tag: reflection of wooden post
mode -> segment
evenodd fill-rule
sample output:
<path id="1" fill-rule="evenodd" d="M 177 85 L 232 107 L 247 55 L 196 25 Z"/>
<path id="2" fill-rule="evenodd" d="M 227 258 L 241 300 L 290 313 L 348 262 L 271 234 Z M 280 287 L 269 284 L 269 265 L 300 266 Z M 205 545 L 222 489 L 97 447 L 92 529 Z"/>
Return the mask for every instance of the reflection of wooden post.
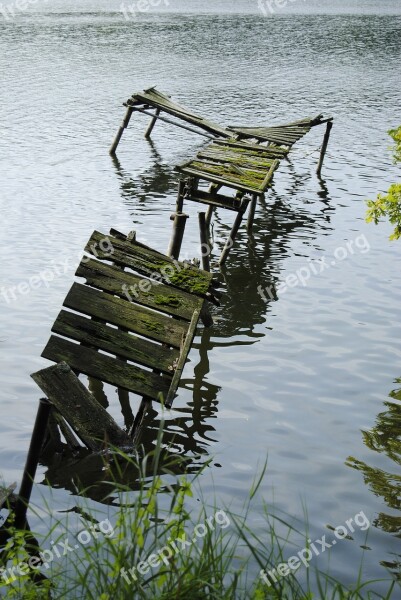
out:
<path id="1" fill-rule="evenodd" d="M 183 213 L 177 213 L 172 216 L 174 220 L 173 225 L 173 230 L 169 245 L 167 252 L 168 256 L 177 260 L 178 260 L 181 248 L 186 222 L 188 215 Z"/>
<path id="2" fill-rule="evenodd" d="M 155 112 L 155 116 L 151 119 L 147 128 L 144 135 L 145 138 L 149 138 L 155 125 L 159 114 L 160 114 L 161 111 L 158 107 Z"/>
<path id="3" fill-rule="evenodd" d="M 247 223 L 247 230 L 249 234 L 252 233 L 253 224 L 254 220 L 255 213 L 257 201 L 257 195 L 253 193 L 251 202 L 249 208 Z"/>
<path id="4" fill-rule="evenodd" d="M 333 122 L 332 121 L 328 121 L 326 130 L 322 145 L 320 157 L 319 162 L 317 169 L 317 174 L 320 176 L 323 164 L 324 159 L 326 152 L 330 136 L 331 130 L 333 126 Z"/>
<path id="5" fill-rule="evenodd" d="M 132 115 L 133 109 L 132 107 L 128 107 L 127 110 L 126 114 L 122 123 L 119 129 L 112 145 L 109 151 L 111 155 L 114 155 L 118 146 L 124 131 L 127 128 L 130 121 Z"/>
<path id="6" fill-rule="evenodd" d="M 245 212 L 248 205 L 250 199 L 247 196 L 242 199 L 241 207 L 234 222 L 233 226 L 227 241 L 225 245 L 219 261 L 219 265 L 222 266 L 225 262 L 231 249 L 233 245 L 240 226 L 242 221 L 244 212 Z"/>
<path id="7" fill-rule="evenodd" d="M 210 227 L 211 220 L 214 212 L 215 208 L 213 205 L 209 205 L 206 214 L 206 223 L 207 227 Z"/>
<path id="8" fill-rule="evenodd" d="M 205 212 L 198 212 L 199 223 L 200 235 L 201 248 L 202 268 L 206 271 L 210 272 L 210 247 L 208 241 L 207 227 L 206 223 Z"/>

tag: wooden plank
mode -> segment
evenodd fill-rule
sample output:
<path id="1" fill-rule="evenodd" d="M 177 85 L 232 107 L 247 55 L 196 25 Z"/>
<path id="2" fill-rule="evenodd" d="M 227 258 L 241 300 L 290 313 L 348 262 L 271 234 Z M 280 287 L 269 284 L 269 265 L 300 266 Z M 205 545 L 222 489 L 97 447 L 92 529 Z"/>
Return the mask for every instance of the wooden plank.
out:
<path id="1" fill-rule="evenodd" d="M 146 249 L 133 243 L 124 242 L 115 238 L 111 239 L 113 250 L 112 255 L 107 249 L 103 250 L 99 244 L 105 236 L 95 230 L 84 251 L 96 256 L 99 260 L 111 260 L 115 263 L 151 277 L 159 275 L 162 281 L 170 285 L 204 298 L 209 290 L 213 276 L 209 273 L 205 272 L 190 264 L 177 261 L 156 252 L 152 254 Z"/>
<path id="2" fill-rule="evenodd" d="M 202 305 L 202 299 L 177 288 L 173 288 L 149 279 L 129 273 L 110 265 L 91 259 L 82 261 L 76 272 L 77 276 L 85 278 L 88 285 L 104 290 L 134 302 L 183 319 L 190 321 L 194 310 Z"/>
<path id="3" fill-rule="evenodd" d="M 179 167 L 179 170 L 184 173 L 209 181 L 223 185 L 234 189 L 261 193 L 266 190 L 262 186 L 264 179 L 265 173 L 262 172 L 248 171 L 247 175 L 250 177 L 252 176 L 253 180 L 247 180 L 246 175 L 241 175 L 226 168 L 224 175 L 218 175 L 211 166 L 195 160 L 190 165 L 183 167 Z"/>
<path id="4" fill-rule="evenodd" d="M 245 153 L 239 155 L 239 153 L 219 151 L 221 152 L 206 148 L 205 150 L 198 153 L 197 157 L 201 159 L 211 161 L 217 163 L 231 163 L 243 168 L 255 170 L 268 170 L 275 160 L 271 158 L 267 159 L 262 156 L 259 158 L 254 155 L 250 156 Z"/>
<path id="5" fill-rule="evenodd" d="M 227 146 L 237 148 L 242 148 L 246 150 L 252 148 L 252 152 L 257 152 L 257 151 L 271 155 L 274 158 L 282 158 L 287 156 L 290 150 L 286 148 L 281 148 L 269 146 L 264 146 L 256 144 L 250 144 L 249 142 L 219 140 L 215 140 L 213 143 L 214 145 Z"/>
<path id="6" fill-rule="evenodd" d="M 134 106 L 138 104 L 150 105 L 155 108 L 159 108 L 168 113 L 209 132 L 219 136 L 228 137 L 231 135 L 225 128 L 194 113 L 185 107 L 174 102 L 166 95 L 153 88 L 148 90 L 134 94 L 127 103 L 127 106 Z"/>
<path id="7" fill-rule="evenodd" d="M 171 379 L 166 376 L 160 376 L 152 372 L 144 370 L 120 360 L 100 353 L 94 350 L 52 335 L 42 354 L 43 357 L 54 362 L 66 362 L 72 369 L 110 384 L 137 394 L 150 397 L 154 400 L 159 400 L 159 394 L 167 395 Z"/>
<path id="8" fill-rule="evenodd" d="M 150 368 L 157 369 L 168 374 L 172 373 L 173 369 L 172 365 L 179 357 L 178 350 L 159 345 L 96 321 L 84 317 L 80 315 L 62 310 L 59 314 L 52 328 L 53 332 L 77 341 L 87 346 L 91 346 L 117 356 L 118 358 L 128 360 Z"/>
<path id="9" fill-rule="evenodd" d="M 195 334 L 200 315 L 200 311 L 195 311 L 183 345 L 176 369 L 167 395 L 165 399 L 165 405 L 167 408 L 171 408 L 179 383 Z"/>
<path id="10" fill-rule="evenodd" d="M 210 206 L 231 210 L 237 212 L 241 210 L 241 200 L 234 197 L 226 196 L 222 194 L 213 194 L 209 192 L 201 190 L 197 190 L 185 200 L 193 201 L 206 204 Z"/>
<path id="11" fill-rule="evenodd" d="M 80 438 L 92 451 L 98 451 L 105 447 L 106 441 L 115 446 L 128 448 L 133 446 L 131 440 L 125 432 L 120 428 L 109 414 L 96 400 L 75 375 L 68 364 L 62 363 L 42 370 L 31 375 L 34 380 L 52 403 L 68 422 Z"/>
<path id="12" fill-rule="evenodd" d="M 125 300 L 115 297 L 108 293 L 99 291 L 81 284 L 74 283 L 69 292 L 64 302 L 64 306 L 108 323 L 128 330 L 148 338 L 179 348 L 181 344 L 182 337 L 186 334 L 187 326 L 185 322 L 176 320 L 141 306 L 132 304 Z"/>

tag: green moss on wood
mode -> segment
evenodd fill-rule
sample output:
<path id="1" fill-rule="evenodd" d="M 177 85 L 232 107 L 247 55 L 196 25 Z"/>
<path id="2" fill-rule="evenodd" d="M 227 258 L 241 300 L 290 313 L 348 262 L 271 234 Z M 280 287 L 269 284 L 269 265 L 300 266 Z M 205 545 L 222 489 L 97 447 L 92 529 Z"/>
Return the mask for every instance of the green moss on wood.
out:
<path id="1" fill-rule="evenodd" d="M 181 304 L 181 300 L 176 296 L 171 294 L 167 296 L 163 295 L 155 295 L 154 299 L 156 304 L 160 305 L 167 306 L 174 308 L 179 308 Z"/>

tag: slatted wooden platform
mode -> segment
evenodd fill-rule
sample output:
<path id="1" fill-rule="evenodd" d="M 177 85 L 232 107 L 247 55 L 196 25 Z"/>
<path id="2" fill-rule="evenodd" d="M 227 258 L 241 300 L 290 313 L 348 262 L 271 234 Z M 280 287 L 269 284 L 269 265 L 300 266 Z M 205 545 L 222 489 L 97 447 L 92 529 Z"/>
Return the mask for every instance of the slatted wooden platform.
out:
<path id="1" fill-rule="evenodd" d="M 257 143 L 263 143 L 290 148 L 305 135 L 309 132 L 312 127 L 333 122 L 331 117 L 325 118 L 320 114 L 314 117 L 309 117 L 290 123 L 271 127 L 261 126 L 229 126 L 225 127 L 207 119 L 172 100 L 170 96 L 152 87 L 145 91 L 133 94 L 124 105 L 127 107 L 127 112 L 110 149 L 110 153 L 114 156 L 124 131 L 129 125 L 133 112 L 139 112 L 152 117 L 144 136 L 149 138 L 158 119 L 163 121 L 210 138 L 222 138 L 232 140 L 247 140 Z M 162 116 L 162 113 L 167 113 L 169 117 Z"/>
<path id="2" fill-rule="evenodd" d="M 155 400 L 171 407 L 205 301 L 212 296 L 212 276 L 192 265 L 176 261 L 112 229 L 108 235 L 95 231 L 86 246 L 86 253 L 76 273 L 86 283 L 74 283 L 64 302 L 64 307 L 52 327 L 53 334 L 41 355 L 54 362 L 64 361 L 77 373 L 82 373 L 138 395 L 147 400 Z"/>

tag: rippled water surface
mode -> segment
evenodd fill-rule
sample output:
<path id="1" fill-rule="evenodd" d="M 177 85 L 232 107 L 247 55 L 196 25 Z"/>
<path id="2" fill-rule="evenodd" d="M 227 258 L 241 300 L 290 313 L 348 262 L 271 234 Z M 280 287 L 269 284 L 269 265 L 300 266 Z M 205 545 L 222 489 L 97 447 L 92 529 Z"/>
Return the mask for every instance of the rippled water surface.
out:
<path id="1" fill-rule="evenodd" d="M 366 476 L 344 464 L 350 455 L 372 468 L 400 475 L 399 466 L 365 446 L 360 430 L 371 428 L 401 373 L 400 242 L 389 243 L 390 226 L 365 224 L 365 199 L 387 189 L 399 174 L 392 162 L 386 130 L 400 123 L 401 10 L 398 2 L 299 2 L 265 17 L 255 2 L 172 2 L 159 13 L 149 12 L 127 22 L 119 11 L 120 2 L 81 2 L 36 3 L 34 11 L 7 22 L 0 16 L 1 127 L 0 154 L 1 236 L 0 344 L 2 385 L 0 392 L 0 471 L 7 482 L 21 478 L 39 393 L 29 374 L 48 364 L 40 355 L 69 286 L 84 244 L 95 227 L 106 233 L 111 226 L 126 232 L 136 228 L 139 239 L 164 252 L 168 244 L 178 179 L 173 166 L 193 156 L 203 139 L 161 123 L 156 126 L 151 144 L 142 137 L 146 121 L 136 116 L 123 139 L 116 162 L 106 152 L 125 111 L 120 104 L 133 92 L 153 85 L 224 125 L 280 122 L 319 113 L 332 114 L 336 119 L 321 181 L 314 172 L 324 129 L 316 128 L 297 147 L 290 162 L 282 164 L 266 202 L 258 207 L 253 240 L 242 230 L 223 273 L 225 293 L 212 330 L 199 331 L 169 423 L 180 452 L 214 459 L 203 476 L 204 491 L 215 489 L 219 498 L 239 511 L 258 469 L 268 454 L 268 471 L 262 487 L 264 498 L 287 513 L 303 519 L 303 501 L 308 509 L 311 537 L 319 537 L 362 510 L 372 522 L 381 514 L 399 516 Z M 370 528 L 364 563 L 364 578 L 386 575 L 380 563 L 397 561 L 399 541 L 380 520 Z M 346 583 L 355 579 L 365 537 L 358 533 L 331 554 L 332 573 Z M 48 269 L 55 275 L 53 282 L 13 299 L 9 289 Z M 285 278 L 323 258 L 329 267 L 311 276 L 304 286 L 282 287 Z M 182 253 L 197 255 L 197 206 L 186 206 L 190 215 Z M 62 469 L 53 466 L 49 471 L 56 486 L 57 510 L 75 503 L 62 480 Z M 219 210 L 214 227 L 217 253 L 232 224 L 232 215 Z M 107 389 L 114 416 L 122 423 L 115 389 Z M 159 420 L 156 412 L 148 417 L 150 440 Z M 257 503 L 250 519 L 258 525 Z M 257 293 L 258 285 L 265 290 L 266 301 Z M 315 565 L 324 568 L 324 556 Z"/>

